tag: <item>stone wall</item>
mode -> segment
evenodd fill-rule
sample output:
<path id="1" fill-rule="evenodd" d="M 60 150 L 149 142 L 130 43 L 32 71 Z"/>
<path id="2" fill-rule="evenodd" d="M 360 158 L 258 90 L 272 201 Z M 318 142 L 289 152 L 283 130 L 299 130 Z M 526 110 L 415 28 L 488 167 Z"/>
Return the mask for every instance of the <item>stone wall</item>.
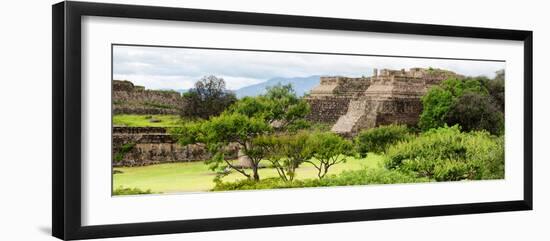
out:
<path id="1" fill-rule="evenodd" d="M 201 161 L 209 159 L 211 156 L 202 144 L 195 144 L 182 146 L 166 132 L 166 129 L 158 127 L 113 127 L 112 140 L 112 146 L 113 166 L 139 166 L 164 163 L 177 162 L 182 162 Z M 229 151 L 228 159 L 236 159 L 238 150 L 237 145 L 231 145 L 227 147 Z M 121 160 L 116 160 L 118 154 Z"/>
<path id="2" fill-rule="evenodd" d="M 353 78 L 338 76 L 322 76 L 320 79 L 320 84 L 311 90 L 309 95 L 305 97 L 311 108 L 311 112 L 307 117 L 307 119 L 312 121 L 333 124 L 337 121 L 339 117 L 343 115 L 347 112 L 350 101 L 351 101 L 357 98 L 367 89 L 370 84 L 370 78 L 361 77 L 359 78 Z"/>
<path id="3" fill-rule="evenodd" d="M 308 100 L 312 108 L 311 120 L 326 122 L 335 120 L 331 130 L 345 136 L 354 136 L 360 131 L 382 125 L 399 124 L 416 125 L 422 110 L 421 98 L 431 86 L 438 84 L 443 80 L 449 78 L 464 78 L 462 76 L 450 71 L 438 69 L 412 68 L 408 70 L 394 70 L 384 69 L 379 72 L 376 68 L 372 77 L 347 80 L 341 77 L 327 78 L 325 82 L 321 81 L 320 85 L 315 88 Z M 335 105 L 335 98 L 346 98 L 348 107 L 343 107 L 345 101 Z"/>
<path id="4" fill-rule="evenodd" d="M 310 98 L 306 98 L 306 99 L 310 106 L 311 110 L 307 117 L 308 120 L 316 122 L 320 122 L 324 123 L 333 124 L 337 121 L 339 117 L 343 115 L 347 112 L 349 104 L 352 98 L 345 96 L 319 96 L 321 97 Z"/>
<path id="5" fill-rule="evenodd" d="M 180 93 L 172 91 L 147 90 L 141 86 L 135 86 L 131 81 L 125 81 L 113 80 L 113 94 L 112 98 L 113 104 L 113 110 L 114 114 L 178 114 L 183 102 Z"/>

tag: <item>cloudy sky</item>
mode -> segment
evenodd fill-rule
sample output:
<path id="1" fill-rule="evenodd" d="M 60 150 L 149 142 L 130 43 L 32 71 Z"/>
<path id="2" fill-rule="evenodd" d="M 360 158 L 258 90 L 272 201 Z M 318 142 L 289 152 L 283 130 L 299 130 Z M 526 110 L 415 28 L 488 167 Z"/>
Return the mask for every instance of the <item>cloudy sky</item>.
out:
<path id="1" fill-rule="evenodd" d="M 262 82 L 275 77 L 305 77 L 315 75 L 337 75 L 353 77 L 370 76 L 373 68 L 406 69 L 414 67 L 429 67 L 447 69 L 464 75 L 475 76 L 482 75 L 493 77 L 495 71 L 506 68 L 504 62 L 428 59 L 361 56 L 285 53 L 248 51 L 217 50 L 126 46 L 113 46 L 113 79 L 128 80 L 151 89 L 185 89 L 192 88 L 195 82 L 205 75 L 213 75 L 224 78 L 229 89 L 235 89 Z"/>

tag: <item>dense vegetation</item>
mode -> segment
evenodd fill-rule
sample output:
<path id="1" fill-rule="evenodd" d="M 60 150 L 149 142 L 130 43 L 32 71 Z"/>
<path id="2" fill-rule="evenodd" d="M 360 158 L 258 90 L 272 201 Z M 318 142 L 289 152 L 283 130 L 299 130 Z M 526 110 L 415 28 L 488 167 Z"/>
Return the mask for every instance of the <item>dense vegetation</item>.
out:
<path id="1" fill-rule="evenodd" d="M 408 129 L 405 125 L 389 125 L 387 126 L 381 126 L 377 128 L 374 128 L 363 131 L 361 131 L 355 139 L 355 143 L 357 151 L 362 157 L 366 156 L 368 152 L 377 153 L 384 153 L 388 147 L 400 141 L 406 140 L 410 138 L 411 136 Z"/>
<path id="2" fill-rule="evenodd" d="M 467 133 L 461 132 L 458 126 L 452 127 L 444 127 L 430 130 L 416 137 L 404 142 L 401 142 L 389 148 L 385 165 L 389 170 L 397 170 L 420 177 L 425 177 L 439 181 L 448 181 L 489 179 L 504 178 L 504 148 L 503 138 L 492 136 L 486 131 L 476 131 Z"/>
<path id="3" fill-rule="evenodd" d="M 499 72 L 496 78 L 490 79 L 483 77 L 459 79 L 453 78 L 442 81 L 440 85 L 433 87 L 422 97 L 423 111 L 420 117 L 419 126 L 424 131 L 434 128 L 442 127 L 446 125 L 451 126 L 457 124 L 461 126 L 464 131 L 482 130 L 486 130 L 493 134 L 498 135 L 503 133 L 504 129 L 504 74 Z"/>

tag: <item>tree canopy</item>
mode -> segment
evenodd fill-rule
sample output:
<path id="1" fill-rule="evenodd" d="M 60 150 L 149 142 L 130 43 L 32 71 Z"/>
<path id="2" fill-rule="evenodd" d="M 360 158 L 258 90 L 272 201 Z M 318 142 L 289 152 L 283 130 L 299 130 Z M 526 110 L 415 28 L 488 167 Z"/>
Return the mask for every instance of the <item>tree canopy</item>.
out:
<path id="1" fill-rule="evenodd" d="M 435 128 L 442 127 L 446 125 L 451 126 L 457 124 L 461 126 L 463 130 L 467 131 L 484 129 L 494 134 L 500 134 L 504 128 L 503 123 L 504 101 L 504 71 L 497 72 L 497 76 L 493 79 L 489 79 L 485 77 L 480 77 L 461 79 L 452 78 L 442 81 L 439 85 L 431 87 L 428 91 L 422 98 L 423 110 L 420 116 L 419 127 L 424 131 Z"/>
<path id="2" fill-rule="evenodd" d="M 205 76 L 195 83 L 195 87 L 182 95 L 184 104 L 180 114 L 185 117 L 198 118 L 207 119 L 212 116 L 218 115 L 237 100 L 235 94 L 226 89 L 226 85 L 224 79 L 211 75 L 209 76 Z"/>

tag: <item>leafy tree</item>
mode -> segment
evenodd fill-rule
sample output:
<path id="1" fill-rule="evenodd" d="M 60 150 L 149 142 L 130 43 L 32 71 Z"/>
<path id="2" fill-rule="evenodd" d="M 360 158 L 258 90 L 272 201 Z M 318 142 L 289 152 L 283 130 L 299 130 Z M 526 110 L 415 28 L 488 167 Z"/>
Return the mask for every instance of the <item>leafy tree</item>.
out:
<path id="1" fill-rule="evenodd" d="M 498 106 L 489 95 L 483 95 L 478 93 L 468 92 L 460 97 L 452 106 L 446 116 L 446 124 L 453 125 L 459 124 L 464 131 L 486 130 L 493 134 L 497 135 L 502 134 L 504 127 L 504 117 Z"/>
<path id="2" fill-rule="evenodd" d="M 421 129 L 426 130 L 433 128 L 441 127 L 446 124 L 446 116 L 456 102 L 464 93 L 468 92 L 484 94 L 487 94 L 487 90 L 478 79 L 469 78 L 464 80 L 452 78 L 443 81 L 440 85 L 430 88 L 426 94 L 422 97 L 423 111 L 420 116 L 419 125 Z"/>
<path id="3" fill-rule="evenodd" d="M 314 151 L 312 156 L 318 161 L 310 160 L 304 161 L 313 165 L 318 171 L 318 178 L 321 179 L 328 173 L 330 167 L 336 164 L 342 163 L 346 161 L 346 156 L 352 154 L 353 146 L 351 142 L 333 133 L 329 132 L 318 132 L 320 133 L 315 133 L 310 136 L 309 143 L 310 148 Z"/>
<path id="4" fill-rule="evenodd" d="M 218 78 L 212 75 L 208 76 L 205 76 L 195 83 L 195 87 L 182 95 L 184 104 L 181 113 L 182 116 L 189 117 L 198 117 L 203 119 L 207 119 L 212 116 L 218 115 L 237 100 L 235 94 L 227 90 L 223 78 Z"/>
<path id="5" fill-rule="evenodd" d="M 361 132 L 358 135 L 355 139 L 355 144 L 357 151 L 362 157 L 366 156 L 368 152 L 381 153 L 385 152 L 388 147 L 393 144 L 407 139 L 409 138 L 409 131 L 405 125 L 390 125 L 386 126 L 381 126 L 376 128 L 372 128 Z"/>
<path id="6" fill-rule="evenodd" d="M 304 162 L 312 158 L 313 154 L 313 150 L 310 146 L 309 137 L 309 133 L 303 132 L 299 132 L 291 135 L 279 135 L 260 138 L 260 141 L 265 144 L 270 150 L 265 158 L 272 163 L 272 165 L 277 171 L 282 180 L 292 182 L 294 179 L 296 173 L 296 169 Z"/>
<path id="7" fill-rule="evenodd" d="M 214 157 L 207 162 L 213 170 L 217 170 L 228 167 L 239 172 L 250 179 L 259 180 L 258 170 L 260 161 L 263 159 L 267 152 L 264 147 L 253 142 L 254 138 L 269 133 L 272 128 L 262 120 L 254 117 L 248 117 L 244 115 L 236 113 L 223 113 L 222 115 L 212 118 L 201 125 L 202 141 L 208 145 L 210 151 L 215 153 Z M 244 154 L 250 158 L 252 174 L 249 173 L 241 167 L 233 165 L 232 163 L 224 158 L 224 147 L 233 142 L 239 144 Z"/>
<path id="8" fill-rule="evenodd" d="M 230 107 L 230 112 L 239 113 L 251 117 L 261 118 L 276 129 L 280 131 L 302 125 L 305 117 L 310 111 L 309 104 L 304 100 L 296 96 L 296 94 L 291 85 L 283 85 L 280 84 L 267 88 L 267 93 L 263 95 L 255 97 L 245 97 Z"/>

